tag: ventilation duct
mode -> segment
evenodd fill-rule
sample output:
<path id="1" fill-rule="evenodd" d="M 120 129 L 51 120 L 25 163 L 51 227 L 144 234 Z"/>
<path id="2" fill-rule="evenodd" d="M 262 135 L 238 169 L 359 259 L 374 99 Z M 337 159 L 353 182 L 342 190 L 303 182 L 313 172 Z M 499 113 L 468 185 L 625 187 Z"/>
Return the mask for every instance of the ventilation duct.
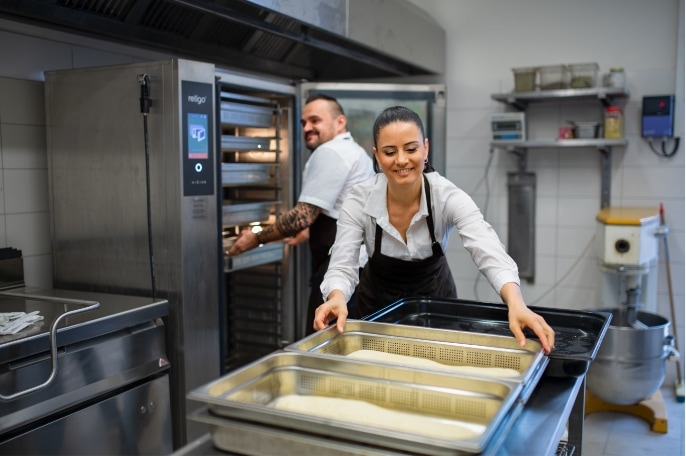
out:
<path id="1" fill-rule="evenodd" d="M 407 1 L 357 0 L 21 0 L 0 2 L 0 17 L 41 26 L 166 52 L 181 57 L 210 62 L 215 64 L 299 80 L 337 80 L 442 74 L 446 34 L 424 12 Z M 400 37 L 396 36 L 397 30 L 411 29 L 422 32 Z"/>

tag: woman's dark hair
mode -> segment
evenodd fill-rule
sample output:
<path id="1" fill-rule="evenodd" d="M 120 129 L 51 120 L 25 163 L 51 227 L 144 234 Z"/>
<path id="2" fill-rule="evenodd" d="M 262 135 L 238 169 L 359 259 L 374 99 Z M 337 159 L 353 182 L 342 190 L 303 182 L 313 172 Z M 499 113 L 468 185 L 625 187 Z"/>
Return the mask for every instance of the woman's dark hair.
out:
<path id="1" fill-rule="evenodd" d="M 409 108 L 402 106 L 395 106 L 384 109 L 376 119 L 373 125 L 373 135 L 374 147 L 377 147 L 377 141 L 380 129 L 392 123 L 399 122 L 407 122 L 414 123 L 419 129 L 423 139 L 426 138 L 423 124 L 418 114 Z M 433 172 L 434 170 L 432 166 L 426 161 L 424 172 Z M 377 162 L 375 159 L 373 164 L 375 172 L 380 172 L 380 170 Z"/>

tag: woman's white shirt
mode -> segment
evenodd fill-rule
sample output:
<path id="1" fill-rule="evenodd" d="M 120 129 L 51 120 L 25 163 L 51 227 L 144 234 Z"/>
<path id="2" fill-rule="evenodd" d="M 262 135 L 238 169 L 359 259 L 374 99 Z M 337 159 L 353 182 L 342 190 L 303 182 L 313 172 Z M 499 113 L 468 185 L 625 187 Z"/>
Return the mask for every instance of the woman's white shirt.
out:
<path id="1" fill-rule="evenodd" d="M 359 280 L 359 269 L 358 256 L 363 243 L 369 256 L 373 256 L 376 224 L 383 228 L 381 250 L 384 255 L 408 261 L 425 259 L 432 256 L 431 239 L 426 220 L 428 213 L 426 194 L 423 181 L 419 211 L 413 216 L 406 234 L 406 244 L 399 232 L 390 224 L 386 202 L 387 180 L 383 173 L 379 173 L 368 180 L 355 186 L 343 204 L 337 224 L 337 233 L 330 264 L 320 288 L 325 301 L 333 289 L 341 290 L 348 301 Z M 481 212 L 469 195 L 437 172 L 425 173 L 430 184 L 435 236 L 444 252 L 447 248 L 450 232 L 455 227 L 478 269 L 482 272 L 493 288 L 499 292 L 505 283 L 512 282 L 519 284 L 519 277 L 516 263 L 507 253 L 505 248 L 490 224 L 485 221 Z"/>

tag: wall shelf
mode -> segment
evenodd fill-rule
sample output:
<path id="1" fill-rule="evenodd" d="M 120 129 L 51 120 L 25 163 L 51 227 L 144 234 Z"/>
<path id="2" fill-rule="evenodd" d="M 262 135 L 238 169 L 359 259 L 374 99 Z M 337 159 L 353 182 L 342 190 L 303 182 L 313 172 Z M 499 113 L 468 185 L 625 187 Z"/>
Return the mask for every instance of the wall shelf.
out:
<path id="1" fill-rule="evenodd" d="M 576 148 L 585 147 L 591 147 L 599 149 L 605 149 L 616 146 L 626 146 L 629 142 L 625 139 L 608 139 L 598 138 L 596 139 L 563 139 L 516 141 L 491 141 L 491 147 L 505 149 L 509 151 L 520 149 L 549 148 L 567 148 L 572 147 Z"/>
<path id="2" fill-rule="evenodd" d="M 617 139 L 596 138 L 584 139 L 552 139 L 516 140 L 496 140 L 490 142 L 491 148 L 505 150 L 518 156 L 518 173 L 510 173 L 508 180 L 508 197 L 511 201 L 508 211 L 508 252 L 518 264 L 525 265 L 525 270 L 520 269 L 520 276 L 533 283 L 535 267 L 535 208 L 535 174 L 526 172 L 529 149 L 590 148 L 596 148 L 601 154 L 601 209 L 610 205 L 611 171 L 612 147 L 624 147 L 629 143 L 625 138 Z M 520 111 L 525 111 L 531 102 L 561 102 L 567 100 L 585 100 L 591 102 L 599 101 L 603 107 L 610 106 L 614 98 L 625 98 L 629 96 L 627 87 L 595 87 L 579 89 L 541 90 L 526 92 L 513 92 L 491 95 L 492 99 L 503 103 Z"/>
<path id="3" fill-rule="evenodd" d="M 627 87 L 594 87 L 596 88 L 576 89 L 541 90 L 526 92 L 510 92 L 490 95 L 492 99 L 512 106 L 520 110 L 524 110 L 530 102 L 548 101 L 566 99 L 597 99 L 605 106 L 609 106 L 614 98 L 625 98 L 629 96 L 629 91 Z"/>
<path id="4" fill-rule="evenodd" d="M 598 149 L 602 153 L 601 162 L 601 208 L 605 207 L 610 205 L 611 156 L 613 147 L 625 147 L 629 142 L 625 139 L 607 139 L 603 138 L 583 139 L 557 139 L 553 138 L 522 141 L 512 140 L 514 141 L 500 140 L 491 142 L 491 147 L 505 150 L 516 154 L 519 158 L 519 171 L 523 173 L 526 169 L 527 153 L 528 149 L 559 148 L 577 148 L 590 147 Z M 492 99 L 524 111 L 530 102 L 557 102 L 567 99 L 598 99 L 604 106 L 608 106 L 614 98 L 625 98 L 629 96 L 629 90 L 625 87 L 595 87 L 582 89 L 541 90 L 526 92 L 511 92 L 491 95 Z"/>

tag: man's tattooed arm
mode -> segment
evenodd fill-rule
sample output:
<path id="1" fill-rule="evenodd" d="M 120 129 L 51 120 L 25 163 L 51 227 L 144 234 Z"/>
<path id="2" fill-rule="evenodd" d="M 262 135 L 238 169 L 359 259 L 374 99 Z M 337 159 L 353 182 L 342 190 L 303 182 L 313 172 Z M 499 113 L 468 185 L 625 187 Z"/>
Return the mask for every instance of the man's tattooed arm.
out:
<path id="1" fill-rule="evenodd" d="M 269 226 L 259 233 L 259 243 L 266 243 L 292 236 L 309 227 L 314 221 L 321 211 L 320 208 L 306 203 L 298 203 L 292 209 L 278 217 L 274 225 Z"/>

